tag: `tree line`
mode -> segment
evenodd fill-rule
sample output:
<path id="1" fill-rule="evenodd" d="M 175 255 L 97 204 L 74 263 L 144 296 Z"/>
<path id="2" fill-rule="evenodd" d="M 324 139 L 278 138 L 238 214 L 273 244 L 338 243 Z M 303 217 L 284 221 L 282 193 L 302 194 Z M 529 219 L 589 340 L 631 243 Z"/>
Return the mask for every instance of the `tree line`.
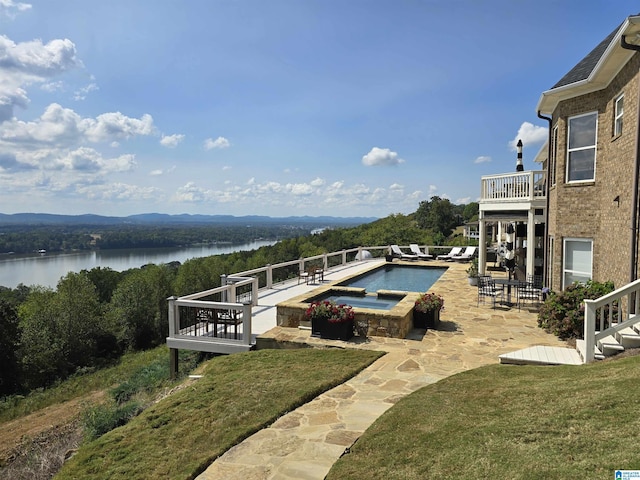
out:
<path id="1" fill-rule="evenodd" d="M 468 208 L 452 205 L 448 200 L 433 197 L 427 202 L 421 202 L 417 211 L 411 215 L 394 214 L 374 222 L 350 228 L 328 229 L 319 234 L 286 238 L 271 246 L 264 246 L 256 250 L 192 259 L 179 263 L 146 266 L 121 272 L 99 267 L 79 272 L 71 272 L 61 278 L 55 288 L 19 285 L 15 288 L 0 287 L 0 395 L 24 394 L 33 389 L 46 387 L 69 376 L 100 368 L 115 362 L 125 352 L 151 348 L 164 342 L 168 333 L 167 298 L 174 295 L 180 296 L 220 286 L 220 276 L 325 253 L 364 246 L 417 243 L 433 245 L 462 243 L 463 239 L 452 234 L 455 226 L 477 216 L 477 204 Z M 279 270 L 275 282 L 297 275 L 297 265 Z"/>
<path id="2" fill-rule="evenodd" d="M 87 225 L 42 225 L 30 226 L 18 225 L 0 226 L 0 254 L 14 253 L 19 254 L 29 253 L 45 250 L 49 252 L 59 252 L 77 250 L 176 247 L 200 244 L 227 243 L 242 243 L 250 239 L 264 239 L 275 240 L 303 235 L 311 231 L 309 226 L 268 225 L 240 226 L 236 225 L 145 225 L 117 226 L 107 225 L 103 226 Z"/>

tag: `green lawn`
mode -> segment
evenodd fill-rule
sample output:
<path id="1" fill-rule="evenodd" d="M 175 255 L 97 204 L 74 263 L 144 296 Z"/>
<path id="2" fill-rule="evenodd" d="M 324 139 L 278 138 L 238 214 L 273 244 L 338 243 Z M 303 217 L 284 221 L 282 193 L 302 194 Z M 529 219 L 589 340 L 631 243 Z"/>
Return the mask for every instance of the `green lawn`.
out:
<path id="1" fill-rule="evenodd" d="M 494 479 L 613 479 L 615 469 L 640 469 L 640 418 L 640 355 L 578 367 L 488 366 L 456 375 L 424 388 L 404 398 L 375 422 L 356 443 L 332 468 L 326 479 L 391 479 L 414 480 L 449 478 Z"/>
<path id="2" fill-rule="evenodd" d="M 151 407 L 122 427 L 118 428 L 83 446 L 58 474 L 56 479 L 154 479 L 161 478 L 182 479 L 193 478 L 229 448 L 274 421 L 283 414 L 309 401 L 320 393 L 345 381 L 380 357 L 383 353 L 360 350 L 328 349 L 302 349 L 298 350 L 266 350 L 213 358 L 204 368 L 202 378 Z"/>

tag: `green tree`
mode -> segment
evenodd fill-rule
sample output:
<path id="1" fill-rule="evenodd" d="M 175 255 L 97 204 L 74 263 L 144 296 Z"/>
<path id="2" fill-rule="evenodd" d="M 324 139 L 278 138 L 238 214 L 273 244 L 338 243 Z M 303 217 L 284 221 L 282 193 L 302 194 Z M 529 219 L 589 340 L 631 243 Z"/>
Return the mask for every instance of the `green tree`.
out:
<path id="1" fill-rule="evenodd" d="M 120 283 L 114 292 L 109 307 L 109 322 L 116 331 L 117 337 L 120 343 L 125 349 L 134 350 L 149 348 L 162 343 L 168 334 L 167 299 L 170 295 L 171 286 L 173 281 L 171 270 L 166 266 L 149 265 L 144 268 L 129 273 Z"/>
<path id="2" fill-rule="evenodd" d="M 448 199 L 442 199 L 438 196 L 434 196 L 428 201 L 421 201 L 415 215 L 418 227 L 431 230 L 434 234 L 440 232 L 446 237 L 450 236 L 453 230 L 458 224 L 454 207 Z"/>
<path id="3" fill-rule="evenodd" d="M 64 377 L 71 373 L 78 367 L 90 366 L 95 363 L 97 355 L 97 337 L 103 333 L 102 310 L 96 288 L 86 272 L 75 273 L 70 272 L 58 282 L 56 294 L 54 298 L 54 305 L 58 330 L 62 338 L 63 354 L 66 361 L 66 366 L 62 373 Z"/>
<path id="4" fill-rule="evenodd" d="M 103 303 L 108 303 L 123 274 L 110 268 L 95 267 L 90 270 L 84 270 L 96 288 L 100 302 Z"/>
<path id="5" fill-rule="evenodd" d="M 464 206 L 463 213 L 463 218 L 465 222 L 474 221 L 478 219 L 479 211 L 479 204 L 476 202 L 472 202 Z"/>
<path id="6" fill-rule="evenodd" d="M 29 389 L 46 386 L 54 382 L 62 372 L 64 363 L 62 337 L 58 329 L 54 304 L 55 293 L 52 289 L 41 287 L 34 287 L 26 300 L 18 309 L 19 324 L 21 333 L 19 356 L 24 386 Z"/>
<path id="7" fill-rule="evenodd" d="M 10 304 L 4 300 L 0 300 L 0 395 L 6 395 L 14 393 L 18 390 L 20 385 L 19 376 L 19 367 L 17 353 L 19 345 L 19 332 L 18 317 L 16 309 Z"/>

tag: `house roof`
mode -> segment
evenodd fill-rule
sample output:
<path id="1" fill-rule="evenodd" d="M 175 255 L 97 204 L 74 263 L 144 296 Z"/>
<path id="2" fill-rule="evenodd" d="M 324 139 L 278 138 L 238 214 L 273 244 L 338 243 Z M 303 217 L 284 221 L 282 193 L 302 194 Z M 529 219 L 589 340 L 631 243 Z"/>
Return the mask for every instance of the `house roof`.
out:
<path id="1" fill-rule="evenodd" d="M 585 57 L 566 74 L 549 90 L 542 93 L 537 109 L 540 113 L 551 114 L 559 102 L 571 98 L 603 89 L 608 85 L 635 53 L 635 51 L 622 48 L 621 39 L 623 34 L 629 43 L 640 44 L 640 13 L 639 15 L 629 16 Z"/>

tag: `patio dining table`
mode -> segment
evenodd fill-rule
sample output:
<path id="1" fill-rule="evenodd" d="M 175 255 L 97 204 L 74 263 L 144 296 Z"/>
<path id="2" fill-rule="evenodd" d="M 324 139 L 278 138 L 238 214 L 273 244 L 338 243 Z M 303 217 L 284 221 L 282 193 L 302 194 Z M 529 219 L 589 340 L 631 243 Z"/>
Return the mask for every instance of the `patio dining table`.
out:
<path id="1" fill-rule="evenodd" d="M 506 286 L 507 290 L 507 299 L 504 303 L 509 306 L 513 306 L 515 304 L 511 300 L 512 287 L 517 288 L 520 282 L 516 279 L 502 278 L 496 278 L 493 282 L 497 285 L 501 285 Z"/>

